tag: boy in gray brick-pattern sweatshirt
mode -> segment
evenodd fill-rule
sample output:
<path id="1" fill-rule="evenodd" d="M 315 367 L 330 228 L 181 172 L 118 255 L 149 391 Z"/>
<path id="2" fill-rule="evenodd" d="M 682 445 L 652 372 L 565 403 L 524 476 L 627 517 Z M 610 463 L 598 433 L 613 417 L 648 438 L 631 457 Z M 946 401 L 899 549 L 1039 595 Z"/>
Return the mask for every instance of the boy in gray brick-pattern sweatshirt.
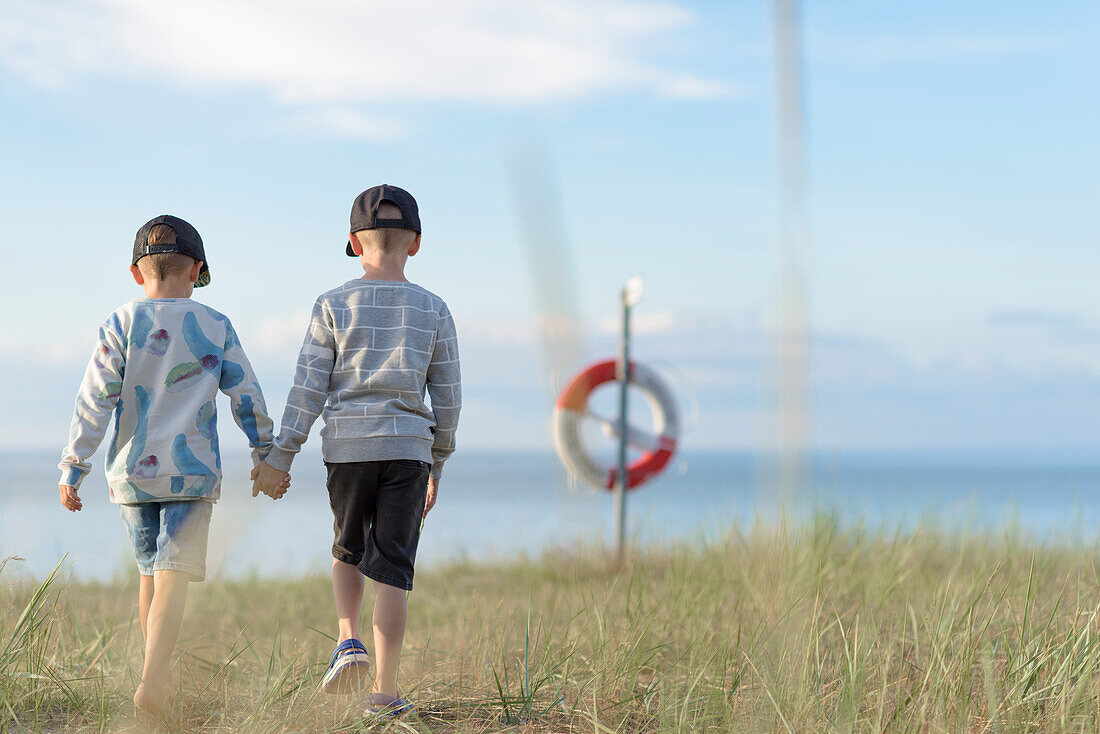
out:
<path id="1" fill-rule="evenodd" d="M 414 283 L 355 279 L 321 295 L 314 304 L 282 422 L 280 434 L 265 461 L 274 468 L 287 472 L 319 414 L 326 423 L 320 432 L 323 458 L 328 464 L 413 458 L 432 465 L 431 476 L 440 478 L 444 462 L 454 450 L 454 438 L 460 404 L 460 376 L 456 333 L 452 316 L 442 299 Z M 432 401 L 430 409 L 424 399 L 425 388 Z"/>
<path id="2" fill-rule="evenodd" d="M 365 274 L 321 295 L 314 305 L 278 436 L 265 461 L 258 466 L 257 489 L 278 498 L 279 486 L 317 417 L 323 417 L 322 452 L 327 469 L 329 501 L 334 513 L 333 582 L 340 637 L 321 685 L 327 692 L 350 692 L 366 684 L 369 658 L 358 631 L 365 576 L 372 579 L 375 591 L 374 632 L 376 675 L 364 702 L 366 714 L 400 716 L 414 710 L 397 689 L 397 673 L 421 520 L 434 505 L 443 464 L 453 451 L 462 394 L 455 324 L 443 299 L 404 278 L 405 262 L 420 250 L 421 228 L 415 199 L 401 188 L 385 185 L 362 192 L 353 205 L 347 255 L 359 258 Z"/>

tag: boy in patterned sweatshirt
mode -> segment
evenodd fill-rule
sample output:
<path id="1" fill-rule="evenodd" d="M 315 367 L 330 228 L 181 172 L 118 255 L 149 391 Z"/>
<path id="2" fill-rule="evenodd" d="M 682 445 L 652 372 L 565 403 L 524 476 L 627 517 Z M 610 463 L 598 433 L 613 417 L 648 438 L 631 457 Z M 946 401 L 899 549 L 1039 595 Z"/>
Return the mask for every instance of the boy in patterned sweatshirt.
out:
<path id="1" fill-rule="evenodd" d="M 329 501 L 335 517 L 332 572 L 339 638 L 321 687 L 328 692 L 351 692 L 361 684 L 368 666 L 367 651 L 359 637 L 359 619 L 366 577 L 372 580 L 376 597 L 372 621 L 377 673 L 365 703 L 366 713 L 400 717 L 414 709 L 398 692 L 397 677 L 421 521 L 434 504 L 444 462 L 453 451 L 461 398 L 457 339 L 452 315 L 441 298 L 404 278 L 405 261 L 421 249 L 421 226 L 416 202 L 406 190 L 384 184 L 364 191 L 353 203 L 346 255 L 358 258 L 365 274 L 320 296 L 315 302 L 275 446 L 258 470 L 257 486 L 266 493 L 280 493 L 277 482 L 282 480 L 319 414 L 324 420 L 322 452 L 327 469 Z M 425 390 L 431 399 L 430 409 L 424 401 Z"/>
<path id="2" fill-rule="evenodd" d="M 110 501 L 118 505 L 133 545 L 139 572 L 139 616 L 146 645 L 142 678 L 133 700 L 142 711 L 161 715 L 166 712 L 170 658 L 180 630 L 188 583 L 205 578 L 206 545 L 212 506 L 220 496 L 221 466 L 217 434 L 215 397 L 219 389 L 230 397 L 233 417 L 247 437 L 257 463 L 272 449 L 272 426 L 259 385 L 230 321 L 221 313 L 190 299 L 193 288 L 207 285 L 211 278 L 200 235 L 189 223 L 170 215 L 162 215 L 145 224 L 137 233 L 130 270 L 136 283 L 143 287 L 147 298 L 134 300 L 111 313 L 100 328 L 98 342 L 78 393 L 68 446 L 63 450 L 59 488 L 62 506 L 74 512 L 83 509 L 77 490 L 90 469 L 89 459 L 102 442 L 113 413 L 116 422 L 105 460 Z M 287 476 L 271 495 L 281 494 L 290 483 Z"/>

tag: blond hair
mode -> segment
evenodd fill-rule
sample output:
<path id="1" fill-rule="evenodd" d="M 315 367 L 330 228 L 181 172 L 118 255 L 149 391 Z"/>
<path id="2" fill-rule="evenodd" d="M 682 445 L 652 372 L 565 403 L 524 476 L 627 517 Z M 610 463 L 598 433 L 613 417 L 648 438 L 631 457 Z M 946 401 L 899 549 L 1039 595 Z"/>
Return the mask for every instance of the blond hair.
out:
<path id="1" fill-rule="evenodd" d="M 140 257 L 137 266 L 145 279 L 164 280 L 171 276 L 182 273 L 187 273 L 197 260 L 189 255 L 178 253 L 156 253 Z M 175 230 L 171 226 L 164 224 L 157 224 L 152 227 L 147 237 L 147 245 L 160 245 L 173 244 L 177 242 Z"/>
<path id="2" fill-rule="evenodd" d="M 364 251 L 379 252 L 386 254 L 398 253 L 409 250 L 418 234 L 413 230 L 396 228 L 380 228 L 376 229 L 363 230 L 353 233 Z M 403 219 L 403 214 L 400 208 L 390 202 L 384 202 L 378 207 L 377 219 Z"/>

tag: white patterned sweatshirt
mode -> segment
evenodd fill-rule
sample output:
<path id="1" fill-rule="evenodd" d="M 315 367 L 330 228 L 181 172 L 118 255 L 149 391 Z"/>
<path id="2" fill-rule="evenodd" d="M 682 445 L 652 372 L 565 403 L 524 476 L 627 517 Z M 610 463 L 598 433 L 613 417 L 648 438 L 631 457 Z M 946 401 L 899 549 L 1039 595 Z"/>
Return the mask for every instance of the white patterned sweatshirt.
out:
<path id="1" fill-rule="evenodd" d="M 62 452 L 61 483 L 78 487 L 90 470 L 89 459 L 99 446 L 114 414 L 114 429 L 105 460 L 110 499 L 114 504 L 202 498 L 215 501 L 220 495 L 221 471 L 215 398 L 219 389 L 230 397 L 233 418 L 248 438 L 255 463 L 268 454 L 272 444 L 272 426 L 258 382 L 229 319 L 217 311 L 188 298 L 135 299 L 112 313 L 100 327 L 98 341 L 78 393 L 68 444 Z"/>
<path id="2" fill-rule="evenodd" d="M 439 477 L 445 460 L 454 452 L 456 431 L 461 404 L 461 381 L 456 331 L 452 316 L 442 298 L 413 283 L 356 279 L 321 295 L 315 303 L 297 363 L 297 369 L 274 447 L 266 460 L 272 467 L 287 472 L 317 417 L 323 416 L 322 453 L 325 461 L 332 463 L 409 459 L 430 463 L 432 476 Z M 425 402 L 425 391 L 430 398 L 430 409 Z"/>

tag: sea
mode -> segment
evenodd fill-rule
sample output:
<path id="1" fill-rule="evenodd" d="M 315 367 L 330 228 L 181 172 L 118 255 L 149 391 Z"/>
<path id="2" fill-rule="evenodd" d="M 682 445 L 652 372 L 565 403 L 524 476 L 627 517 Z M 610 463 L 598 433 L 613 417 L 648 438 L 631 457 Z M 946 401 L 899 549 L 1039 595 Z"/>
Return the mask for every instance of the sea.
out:
<path id="1" fill-rule="evenodd" d="M 1100 456 L 1082 452 L 849 452 L 817 454 L 807 461 L 804 484 L 796 493 L 779 493 L 772 459 L 748 451 L 688 453 L 677 457 L 662 475 L 626 495 L 626 533 L 634 547 L 721 542 L 734 529 L 747 529 L 758 523 L 800 522 L 824 512 L 841 524 L 887 534 L 925 524 L 951 532 L 1000 535 L 1007 532 L 1043 544 L 1096 544 L 1100 538 Z M 537 557 L 559 550 L 611 548 L 615 535 L 615 503 L 611 492 L 573 483 L 553 453 L 460 451 L 447 463 L 436 506 L 424 522 L 417 562 L 418 569 L 457 562 L 489 562 Z M 42 579 L 60 564 L 63 574 L 81 581 L 114 581 L 136 572 L 117 507 L 109 503 L 101 465 L 97 465 L 82 487 L 83 511 L 73 514 L 59 506 L 55 452 L 0 451 L 0 558 L 2 579 Z M 250 497 L 248 455 L 224 455 L 222 496 L 213 513 L 208 560 L 208 578 L 295 577 L 326 573 L 331 562 L 332 524 L 320 455 L 306 450 L 293 465 L 291 490 L 279 501 Z"/>

